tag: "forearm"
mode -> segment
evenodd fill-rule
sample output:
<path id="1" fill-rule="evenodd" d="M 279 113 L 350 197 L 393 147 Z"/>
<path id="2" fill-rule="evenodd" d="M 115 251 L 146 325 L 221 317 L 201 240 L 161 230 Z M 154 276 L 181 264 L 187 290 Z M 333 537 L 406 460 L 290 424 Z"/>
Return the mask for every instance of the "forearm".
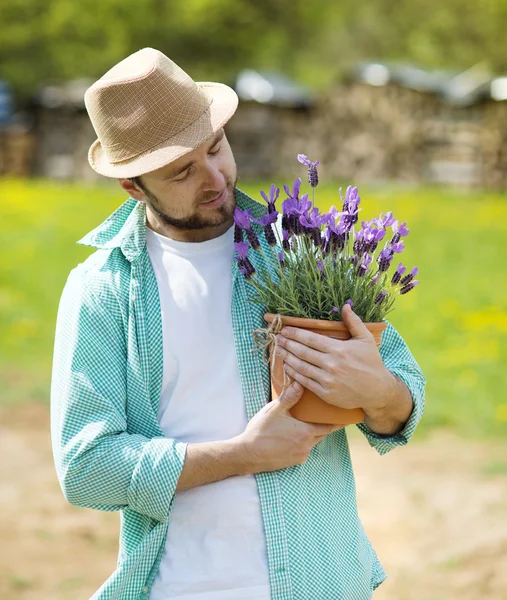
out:
<path id="1" fill-rule="evenodd" d="M 374 432 L 380 435 L 385 435 L 392 436 L 402 430 L 409 418 L 414 408 L 413 400 L 410 391 L 403 381 L 388 371 L 389 375 L 388 378 L 389 382 L 386 392 L 379 398 L 379 402 L 377 406 L 366 412 L 365 424 Z"/>
<path id="2" fill-rule="evenodd" d="M 252 472 L 248 466 L 239 437 L 227 440 L 197 443 L 189 443 L 187 447 L 184 465 L 176 487 L 176 493 L 235 476 L 248 474 Z"/>

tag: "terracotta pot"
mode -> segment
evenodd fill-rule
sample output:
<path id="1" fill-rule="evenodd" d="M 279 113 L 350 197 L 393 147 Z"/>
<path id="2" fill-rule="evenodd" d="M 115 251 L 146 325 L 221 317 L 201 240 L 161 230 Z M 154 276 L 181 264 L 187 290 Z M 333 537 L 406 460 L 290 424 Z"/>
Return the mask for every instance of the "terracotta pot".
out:
<path id="1" fill-rule="evenodd" d="M 365 414 L 362 409 L 345 409 L 328 404 L 314 393 L 306 388 L 299 402 L 289 411 L 293 417 L 305 422 L 348 425 L 363 422 Z M 343 322 L 281 316 L 283 326 L 292 326 L 337 339 L 346 340 L 351 338 L 349 331 Z M 284 379 L 283 362 L 280 357 L 276 355 L 274 365 L 274 378 L 271 379 L 272 397 L 277 399 L 281 393 Z M 378 347 L 380 346 L 382 331 L 388 326 L 384 321 L 364 324 L 373 335 Z M 268 313 L 263 316 L 270 325 L 276 315 Z M 289 382 L 294 381 L 288 375 Z"/>

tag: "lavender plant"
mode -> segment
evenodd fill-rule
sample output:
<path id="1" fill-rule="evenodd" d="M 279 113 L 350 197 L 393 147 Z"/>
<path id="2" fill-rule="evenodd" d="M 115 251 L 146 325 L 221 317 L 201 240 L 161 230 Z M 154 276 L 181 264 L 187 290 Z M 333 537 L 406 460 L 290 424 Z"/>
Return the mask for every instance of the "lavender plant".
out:
<path id="1" fill-rule="evenodd" d="M 268 207 L 268 213 L 259 220 L 254 218 L 251 212 L 236 208 L 234 216 L 236 259 L 241 272 L 253 288 L 251 300 L 263 304 L 268 312 L 289 316 L 329 320 L 341 320 L 341 307 L 347 302 L 364 322 L 378 322 L 383 320 L 392 309 L 395 298 L 412 290 L 420 282 L 414 279 L 419 270 L 415 267 L 406 275 L 407 269 L 400 261 L 391 275 L 390 271 L 396 256 L 404 250 L 403 240 L 409 233 L 405 222 L 401 223 L 393 217 L 392 212 L 384 213 L 370 221 L 362 221 L 358 228 L 360 198 L 357 187 L 348 186 L 344 199 L 340 188 L 341 212 L 333 206 L 327 213 L 322 213 L 313 205 L 315 190 L 318 184 L 318 161 L 312 162 L 302 153 L 297 158 L 308 170 L 308 181 L 312 190 L 312 202 L 306 193 L 301 195 L 301 178 L 296 179 L 291 190 L 284 184 L 285 197 L 281 205 L 281 216 L 276 206 L 280 191 L 273 183 L 268 194 L 260 192 Z M 261 253 L 264 260 L 254 261 L 258 266 L 256 270 L 249 256 L 250 252 Z M 265 236 L 267 247 L 259 242 L 259 234 Z M 281 219 L 281 235 L 275 225 Z"/>

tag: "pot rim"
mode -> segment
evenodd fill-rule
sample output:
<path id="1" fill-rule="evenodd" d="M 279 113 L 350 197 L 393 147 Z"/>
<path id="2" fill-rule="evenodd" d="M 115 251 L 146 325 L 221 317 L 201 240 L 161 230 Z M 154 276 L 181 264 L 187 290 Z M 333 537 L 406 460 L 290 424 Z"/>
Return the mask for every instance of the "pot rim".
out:
<path id="1" fill-rule="evenodd" d="M 305 329 L 316 329 L 324 331 L 339 331 L 344 330 L 348 331 L 347 327 L 343 321 L 333 321 L 280 315 L 282 320 L 282 325 L 292 326 Z M 375 332 L 383 331 L 387 326 L 386 320 L 378 322 L 364 322 L 364 324 L 370 331 Z M 276 315 L 272 313 L 265 313 L 264 318 L 268 323 L 272 322 Z"/>

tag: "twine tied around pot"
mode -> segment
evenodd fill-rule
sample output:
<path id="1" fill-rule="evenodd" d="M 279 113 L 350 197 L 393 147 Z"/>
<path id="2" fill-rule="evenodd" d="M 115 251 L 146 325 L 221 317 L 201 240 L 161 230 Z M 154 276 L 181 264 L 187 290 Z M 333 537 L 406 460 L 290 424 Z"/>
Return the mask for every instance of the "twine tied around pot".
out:
<path id="1" fill-rule="evenodd" d="M 279 382 L 274 375 L 274 370 L 276 355 L 278 344 L 276 336 L 282 330 L 283 326 L 281 315 L 277 314 L 270 325 L 266 328 L 255 329 L 253 333 L 256 346 L 252 351 L 261 351 L 263 355 L 264 364 L 270 364 L 271 370 L 271 377 L 277 385 L 281 385 L 282 387 L 281 394 L 285 390 L 286 386 L 291 382 L 284 368 L 283 373 L 284 377 L 283 382 Z M 271 361 L 270 358 L 270 352 L 271 354 Z"/>

